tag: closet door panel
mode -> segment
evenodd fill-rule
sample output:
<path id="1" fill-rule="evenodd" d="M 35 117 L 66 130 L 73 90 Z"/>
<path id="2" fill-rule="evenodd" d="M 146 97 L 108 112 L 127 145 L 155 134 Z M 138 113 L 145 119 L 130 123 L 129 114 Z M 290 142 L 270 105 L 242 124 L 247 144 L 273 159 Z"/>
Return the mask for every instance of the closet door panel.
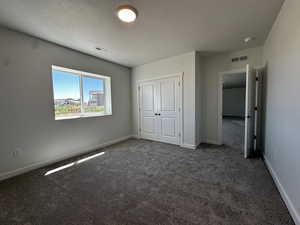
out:
<path id="1" fill-rule="evenodd" d="M 161 141 L 166 143 L 179 144 L 179 137 L 180 139 L 179 130 L 179 87 L 178 85 L 180 81 L 178 77 L 173 77 L 142 83 L 140 86 L 139 96 L 140 110 L 140 134 L 142 138 Z"/>
<path id="2" fill-rule="evenodd" d="M 159 80 L 158 87 L 158 96 L 157 104 L 158 102 L 159 125 L 159 133 L 161 141 L 175 144 L 179 144 L 179 135 L 178 130 L 179 121 L 178 123 L 179 115 L 178 109 L 179 103 L 179 89 L 178 85 L 179 79 L 177 78 L 170 78 L 166 79 Z"/>
<path id="3" fill-rule="evenodd" d="M 154 82 L 148 82 L 140 85 L 140 89 L 139 93 L 140 107 L 139 112 L 140 110 L 140 133 L 142 138 L 151 139 L 156 139 L 158 135 L 157 132 L 157 119 L 155 115 L 156 109 L 156 83 Z"/>

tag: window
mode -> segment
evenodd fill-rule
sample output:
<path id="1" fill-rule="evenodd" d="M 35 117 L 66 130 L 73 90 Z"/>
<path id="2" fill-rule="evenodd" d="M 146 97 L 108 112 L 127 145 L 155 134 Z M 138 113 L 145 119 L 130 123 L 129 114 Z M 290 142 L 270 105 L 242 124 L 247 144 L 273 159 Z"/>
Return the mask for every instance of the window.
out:
<path id="1" fill-rule="evenodd" d="M 53 89 L 54 103 L 55 119 L 58 120 L 86 117 L 103 116 L 112 114 L 111 105 L 111 90 L 110 77 L 78 71 L 56 66 L 52 66 L 52 73 Z"/>

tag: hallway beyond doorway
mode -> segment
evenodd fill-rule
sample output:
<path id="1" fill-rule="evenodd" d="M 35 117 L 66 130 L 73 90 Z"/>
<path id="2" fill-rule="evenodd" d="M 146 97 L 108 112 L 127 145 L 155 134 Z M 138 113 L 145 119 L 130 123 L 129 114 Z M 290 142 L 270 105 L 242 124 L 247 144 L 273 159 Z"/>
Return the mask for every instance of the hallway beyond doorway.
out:
<path id="1" fill-rule="evenodd" d="M 223 117 L 223 141 L 224 145 L 231 147 L 231 148 L 240 150 L 242 153 L 244 146 L 244 137 L 245 121 L 243 118 L 229 117 Z"/>

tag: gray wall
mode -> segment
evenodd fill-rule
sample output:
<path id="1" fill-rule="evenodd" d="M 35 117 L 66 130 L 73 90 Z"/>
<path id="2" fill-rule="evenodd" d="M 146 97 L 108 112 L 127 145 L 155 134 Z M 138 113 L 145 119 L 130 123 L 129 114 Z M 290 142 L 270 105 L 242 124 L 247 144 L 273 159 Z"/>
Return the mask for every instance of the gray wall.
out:
<path id="1" fill-rule="evenodd" d="M 246 89 L 244 88 L 226 88 L 228 89 L 223 89 L 223 116 L 231 116 L 244 117 L 245 115 L 245 101 Z"/>
<path id="2" fill-rule="evenodd" d="M 204 141 L 211 143 L 218 143 L 218 100 L 219 78 L 220 74 L 218 73 L 235 69 L 240 69 L 244 67 L 248 64 L 258 67 L 262 65 L 262 47 L 258 47 L 235 52 L 223 53 L 218 54 L 207 57 L 205 57 L 204 62 L 204 72 L 205 76 L 204 79 L 205 84 L 204 97 L 204 119 L 205 123 L 204 125 L 205 133 L 205 137 Z M 232 57 L 248 55 L 248 60 L 240 62 L 234 63 L 230 62 Z"/>
<path id="3" fill-rule="evenodd" d="M 300 89 L 300 68 L 299 64 L 300 56 L 300 0 L 286 0 L 278 17 L 269 35 L 264 48 L 264 56 L 267 66 L 266 83 L 265 87 L 266 93 L 265 99 L 266 103 L 265 118 L 265 135 L 264 155 L 269 167 L 273 170 L 273 174 L 284 198 L 297 224 L 300 224 L 300 144 L 300 105 L 299 101 Z"/>
<path id="4" fill-rule="evenodd" d="M 183 89 L 184 87 L 183 100 L 184 123 L 183 134 L 184 144 L 194 146 L 196 145 L 195 134 L 195 56 L 195 52 L 185 54 L 165 59 L 133 68 L 132 81 L 133 110 L 133 126 L 134 134 L 138 134 L 138 120 L 137 97 L 137 82 L 141 80 L 156 78 L 162 76 L 178 73 L 184 73 L 184 80 Z"/>
<path id="5" fill-rule="evenodd" d="M 0 176 L 1 174 L 38 163 L 54 160 L 64 156 L 78 154 L 100 145 L 105 142 L 120 138 L 131 134 L 131 86 L 130 69 L 46 42 L 23 34 L 0 28 L 0 102 L 1 106 L 0 127 L 1 150 L 0 165 Z M 112 104 L 113 115 L 110 116 L 59 121 L 54 121 L 51 69 L 52 64 L 69 68 L 111 76 L 112 82 Z M 23 149 L 18 157 L 13 157 L 13 152 L 17 149 Z"/>

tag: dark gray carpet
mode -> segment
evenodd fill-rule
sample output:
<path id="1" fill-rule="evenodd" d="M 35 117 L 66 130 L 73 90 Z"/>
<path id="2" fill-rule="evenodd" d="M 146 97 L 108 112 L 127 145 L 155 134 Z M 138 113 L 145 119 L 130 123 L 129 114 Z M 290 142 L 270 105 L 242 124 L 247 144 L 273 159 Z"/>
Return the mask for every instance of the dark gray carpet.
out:
<path id="1" fill-rule="evenodd" d="M 114 225 L 186 225 L 190 224 L 217 225 L 245 225 L 249 224 L 262 225 L 285 225 L 294 224 L 272 180 L 261 159 L 244 160 L 241 152 L 227 147 L 219 147 L 204 145 L 197 150 L 190 150 L 167 144 L 132 139 L 122 143 L 103 149 L 106 153 L 99 157 L 48 176 L 42 176 L 48 170 L 77 159 L 71 160 L 29 173 L 0 183 L 0 225 L 7 225 Z"/>

